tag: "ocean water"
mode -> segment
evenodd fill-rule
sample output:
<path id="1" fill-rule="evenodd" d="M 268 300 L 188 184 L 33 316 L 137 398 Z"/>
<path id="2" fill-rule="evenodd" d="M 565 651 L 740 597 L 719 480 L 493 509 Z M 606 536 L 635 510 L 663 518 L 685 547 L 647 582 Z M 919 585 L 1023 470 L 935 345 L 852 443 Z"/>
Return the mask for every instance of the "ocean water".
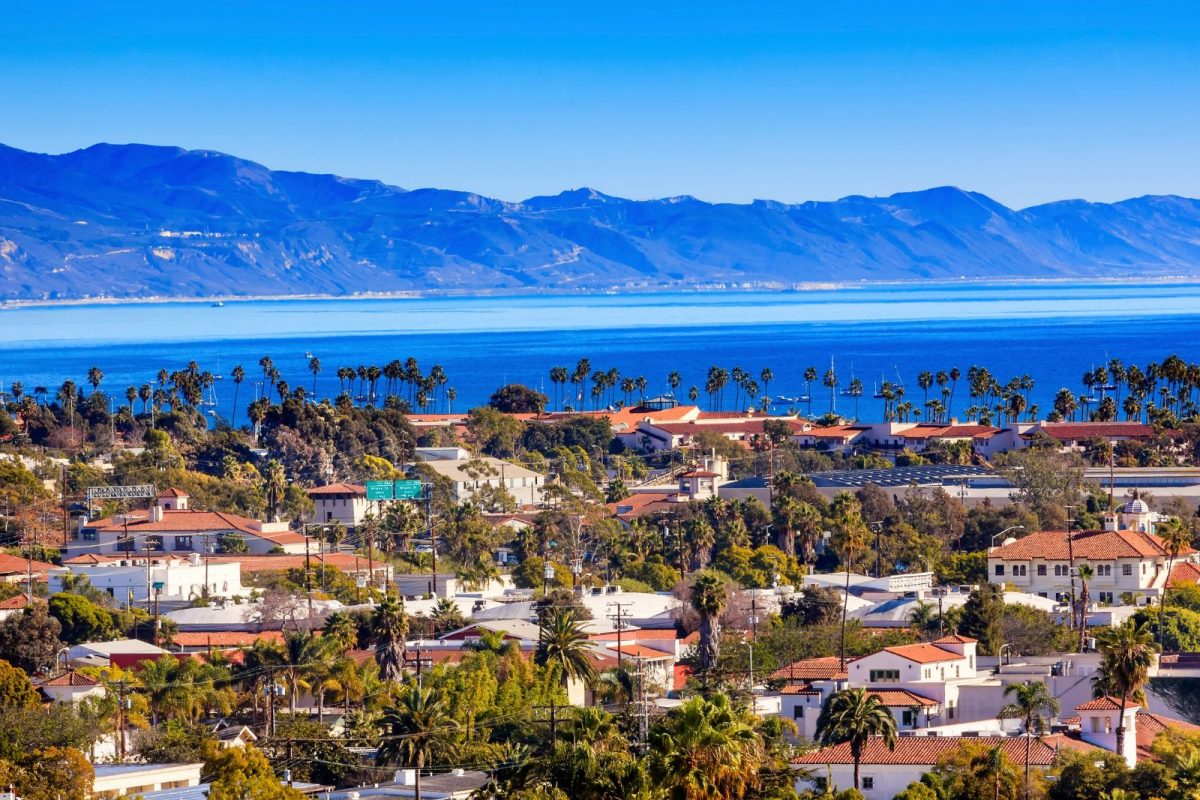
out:
<path id="1" fill-rule="evenodd" d="M 894 286 L 781 293 L 734 292 L 421 299 L 237 301 L 216 308 L 207 302 L 129 303 L 0 309 L 0 382 L 55 387 L 68 377 L 83 385 L 88 367 L 99 366 L 105 374 L 102 388 L 120 394 L 126 386 L 150 382 L 159 368 L 179 369 L 191 359 L 220 376 L 242 363 L 248 375 L 239 400 L 251 400 L 260 357 L 269 354 L 290 385 L 312 388 L 306 353 L 319 357 L 324 367 L 317 379 L 318 395 L 337 393 L 336 368 L 416 357 L 423 370 L 441 363 L 458 394 L 457 409 L 482 402 L 502 382 L 520 382 L 551 393 L 548 369 L 588 357 L 594 369 L 616 367 L 623 376 L 646 376 L 651 394 L 666 390 L 666 374 L 679 370 L 686 387 L 703 384 L 709 365 L 739 366 L 757 375 L 764 366 L 775 372 L 771 394 L 793 396 L 804 393 L 803 369 L 811 364 L 823 373 L 833 361 L 843 387 L 855 375 L 866 384 L 858 411 L 863 419 L 879 415 L 878 402 L 869 397 L 876 382 L 904 380 L 908 398 L 920 407 L 925 395 L 915 384 L 918 371 L 957 368 L 963 371 L 952 411 L 966 408 L 965 373 L 971 365 L 987 366 L 1001 381 L 1027 373 L 1036 380 L 1031 399 L 1046 411 L 1060 386 L 1082 392 L 1081 374 L 1111 358 L 1144 365 L 1173 353 L 1199 360 L 1200 284 L 1032 283 Z M 233 386 L 228 377 L 217 385 L 218 411 L 228 416 Z M 829 392 L 817 383 L 812 390 L 814 414 L 830 409 Z M 853 398 L 834 397 L 839 412 L 853 412 Z"/>

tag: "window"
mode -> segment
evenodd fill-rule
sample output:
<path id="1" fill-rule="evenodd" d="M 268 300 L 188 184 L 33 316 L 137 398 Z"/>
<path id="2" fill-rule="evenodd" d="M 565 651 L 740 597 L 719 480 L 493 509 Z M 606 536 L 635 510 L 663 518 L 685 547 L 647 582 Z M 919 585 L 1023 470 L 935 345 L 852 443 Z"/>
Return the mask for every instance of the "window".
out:
<path id="1" fill-rule="evenodd" d="M 1098 592 L 1098 599 L 1100 603 L 1113 604 L 1114 600 L 1114 592 Z"/>
<path id="2" fill-rule="evenodd" d="M 915 723 L 913 711 L 910 709 L 904 709 L 902 713 L 902 718 L 901 722 L 903 726 L 913 727 Z"/>
<path id="3" fill-rule="evenodd" d="M 1005 573 L 1005 568 L 1003 564 L 997 564 L 995 567 L 995 576 L 1003 576 Z"/>
<path id="4" fill-rule="evenodd" d="M 1133 568 L 1131 564 L 1123 564 L 1122 567 L 1122 575 L 1127 577 L 1133 575 Z M 1144 572 L 1144 564 L 1143 566 L 1143 574 Z"/>
<path id="5" fill-rule="evenodd" d="M 899 670 L 890 669 L 886 670 L 871 670 L 869 673 L 869 683 L 878 683 L 899 682 L 900 678 L 900 674 Z"/>
<path id="6" fill-rule="evenodd" d="M 1096 565 L 1096 575 L 1103 577 L 1112 577 L 1112 565 L 1110 564 Z"/>
<path id="7" fill-rule="evenodd" d="M 804 714 L 804 707 L 801 701 L 795 705 L 793 709 L 793 719 L 799 719 L 803 718 Z"/>
<path id="8" fill-rule="evenodd" d="M 193 551 L 192 536 L 188 535 L 174 537 L 174 549 L 177 551 Z"/>
<path id="9" fill-rule="evenodd" d="M 1056 564 L 1054 568 L 1054 575 L 1057 577 L 1063 577 L 1066 573 L 1066 567 L 1063 565 Z"/>
<path id="10" fill-rule="evenodd" d="M 1047 574 L 1047 568 L 1045 564 L 1037 566 L 1037 576 L 1041 577 L 1045 577 Z"/>
<path id="11" fill-rule="evenodd" d="M 1018 574 L 1023 577 L 1027 575 L 1027 565 L 1019 565 L 1015 568 L 1020 572 L 1016 572 L 1013 574 Z"/>
<path id="12" fill-rule="evenodd" d="M 874 781 L 873 776 L 863 776 L 861 779 L 861 788 L 864 790 L 872 790 L 874 787 Z"/>
<path id="13" fill-rule="evenodd" d="M 85 528 L 81 533 L 81 537 L 83 541 L 97 541 L 97 531 L 94 529 L 89 529 Z"/>
<path id="14" fill-rule="evenodd" d="M 145 550 L 153 552 L 163 552 L 163 540 L 161 536 L 147 536 L 145 539 Z"/>

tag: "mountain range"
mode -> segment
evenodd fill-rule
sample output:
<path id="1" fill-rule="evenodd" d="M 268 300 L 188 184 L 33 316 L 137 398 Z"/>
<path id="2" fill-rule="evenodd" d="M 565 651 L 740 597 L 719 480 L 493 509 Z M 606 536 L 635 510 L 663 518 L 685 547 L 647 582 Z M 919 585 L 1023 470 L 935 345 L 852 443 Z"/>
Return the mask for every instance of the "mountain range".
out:
<path id="1" fill-rule="evenodd" d="M 1156 278 L 1200 275 L 1200 201 L 1176 196 L 1145 196 L 1111 204 L 1069 200 L 1014 210 L 978 193 L 947 186 L 880 197 L 851 196 L 830 202 L 725 204 L 704 202 L 687 195 L 653 200 L 626 200 L 586 188 L 511 203 L 463 191 L 400 188 L 377 181 L 277 170 L 221 153 L 160 146 L 100 144 L 63 155 L 38 154 L 0 145 L 0 300 L 59 300 L 93 298 L 253 296 L 413 292 L 452 293 L 655 290 L 722 287 L 783 288 L 833 282 L 1048 278 Z"/>

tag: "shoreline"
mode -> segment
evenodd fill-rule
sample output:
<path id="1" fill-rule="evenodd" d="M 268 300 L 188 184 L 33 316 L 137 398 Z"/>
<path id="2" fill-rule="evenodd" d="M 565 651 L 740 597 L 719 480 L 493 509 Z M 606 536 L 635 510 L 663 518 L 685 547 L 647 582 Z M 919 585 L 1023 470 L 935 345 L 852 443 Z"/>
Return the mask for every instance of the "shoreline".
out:
<path id="1" fill-rule="evenodd" d="M 631 296 L 728 293 L 745 294 L 792 294 L 808 292 L 834 292 L 893 287 L 928 287 L 932 289 L 963 286 L 1090 285 L 1126 284 L 1134 280 L 1143 285 L 1191 284 L 1200 282 L 1200 276 L 1169 276 L 1141 277 L 1120 276 L 1116 277 L 1046 277 L 964 278 L 957 280 L 904 279 L 854 282 L 816 281 L 784 286 L 769 283 L 757 284 L 646 287 L 580 290 L 514 290 L 370 292 L 343 294 L 316 293 L 303 294 L 233 295 L 190 296 L 166 295 L 48 299 L 0 299 L 0 311 L 32 308 L 62 308 L 127 304 L 197 304 L 266 302 L 472 299 L 498 298 Z"/>

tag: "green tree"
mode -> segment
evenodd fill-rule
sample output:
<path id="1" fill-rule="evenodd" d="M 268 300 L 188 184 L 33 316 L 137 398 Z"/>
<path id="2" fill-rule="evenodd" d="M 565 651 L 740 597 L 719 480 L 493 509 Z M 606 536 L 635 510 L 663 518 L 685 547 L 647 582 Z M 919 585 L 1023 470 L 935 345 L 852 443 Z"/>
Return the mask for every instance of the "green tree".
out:
<path id="1" fill-rule="evenodd" d="M 270 764 L 261 751 L 251 745 L 235 748 L 223 748 L 211 743 L 205 750 L 206 755 L 202 778 L 212 783 L 207 800 L 304 800 L 304 795 L 296 790 L 283 786 L 275 775 Z"/>
<path id="2" fill-rule="evenodd" d="M 21 613 L 10 616 L 0 623 L 0 657 L 29 674 L 53 667 L 58 653 L 63 644 L 59 637 L 63 627 L 49 612 L 47 604 L 39 602 L 25 608 Z"/>
<path id="3" fill-rule="evenodd" d="M 1048 730 L 1050 721 L 1059 712 L 1059 704 L 1057 699 L 1049 693 L 1045 683 L 1040 681 L 1009 684 L 1004 691 L 1004 697 L 1012 697 L 1012 701 L 1001 709 L 999 715 L 1000 719 L 1019 719 L 1022 723 L 1022 728 L 1025 739 L 1024 772 L 1026 800 L 1031 798 L 1030 769 L 1032 736 L 1040 736 Z"/>
<path id="4" fill-rule="evenodd" d="M 0 660 L 0 709 L 17 708 L 31 708 L 41 705 L 38 696 L 32 687 L 29 677 L 25 672 L 14 667 L 6 661 Z"/>
<path id="5" fill-rule="evenodd" d="M 831 746 L 848 742 L 853 760 L 853 788 L 860 789 L 860 766 L 864 748 L 872 736 L 879 736 L 890 749 L 894 749 L 897 738 L 897 731 L 894 717 L 877 695 L 869 694 L 864 688 L 842 690 L 833 694 L 825 701 L 818 718 L 815 735 L 816 741 L 823 746 Z"/>
<path id="6" fill-rule="evenodd" d="M 726 696 L 718 694 L 710 699 L 692 698 L 663 721 L 651 735 L 650 772 L 655 781 L 666 793 L 666 797 L 681 800 L 727 800 L 757 796 L 753 793 L 760 787 L 766 755 L 762 740 L 748 715 L 735 709 Z"/>
<path id="7" fill-rule="evenodd" d="M 534 658 L 539 665 L 557 668 L 564 681 L 575 679 L 590 685 L 595 682 L 597 675 L 596 668 L 591 656 L 594 647 L 585 633 L 574 609 L 563 607 L 551 607 L 544 613 L 539 635 L 539 642 Z"/>
<path id="8" fill-rule="evenodd" d="M 1120 698 L 1120 721 L 1116 730 L 1117 753 L 1124 752 L 1124 739 L 1126 731 L 1124 724 L 1124 712 L 1131 697 L 1139 697 L 1149 678 L 1149 670 L 1153 667 L 1158 649 L 1148 626 L 1131 619 L 1120 625 L 1101 631 L 1096 638 L 1101 658 L 1100 666 L 1093 680 L 1093 692 L 1095 696 L 1113 695 Z"/>
<path id="9" fill-rule="evenodd" d="M 381 676 L 384 680 L 396 682 L 402 678 L 405 656 L 405 648 L 408 622 L 402 601 L 387 595 L 374 610 L 373 626 L 376 636 L 375 659 L 379 667 Z"/>
<path id="10" fill-rule="evenodd" d="M 1189 527 L 1180 519 L 1172 516 L 1166 523 L 1161 523 L 1155 527 L 1155 533 L 1161 538 L 1168 555 L 1168 564 L 1167 569 L 1168 581 L 1165 583 L 1160 601 L 1159 618 L 1159 637 L 1158 642 L 1161 649 L 1164 645 L 1162 634 L 1164 623 L 1164 614 L 1168 596 L 1169 580 L 1175 560 L 1182 551 L 1192 546 L 1192 533 Z"/>
<path id="11" fill-rule="evenodd" d="M 459 741 L 458 731 L 459 725 L 451 710 L 447 699 L 432 687 L 420 687 L 409 683 L 394 702 L 384 713 L 381 722 L 388 732 L 379 750 L 380 760 L 390 764 L 414 768 L 416 773 L 414 796 L 417 800 L 421 798 L 420 772 L 431 762 L 453 758 Z"/>
<path id="12" fill-rule="evenodd" d="M 60 592 L 52 596 L 49 601 L 49 612 L 62 626 L 61 637 L 67 644 L 78 644 L 83 642 L 108 640 L 115 634 L 112 615 L 105 609 L 100 607 L 81 595 Z"/>
<path id="13" fill-rule="evenodd" d="M 698 654 L 699 667 L 704 685 L 708 685 L 711 671 L 717 664 L 719 659 L 720 615 L 728 601 L 728 593 L 725 579 L 718 573 L 710 570 L 693 575 L 689 591 L 689 603 L 699 617 L 699 627 L 700 639 Z"/>
<path id="14" fill-rule="evenodd" d="M 973 590 L 963 608 L 959 631 L 965 635 L 978 639 L 981 652 L 997 656 L 1004 642 L 1003 635 L 1004 602 L 1002 588 L 990 583 L 985 583 Z"/>

